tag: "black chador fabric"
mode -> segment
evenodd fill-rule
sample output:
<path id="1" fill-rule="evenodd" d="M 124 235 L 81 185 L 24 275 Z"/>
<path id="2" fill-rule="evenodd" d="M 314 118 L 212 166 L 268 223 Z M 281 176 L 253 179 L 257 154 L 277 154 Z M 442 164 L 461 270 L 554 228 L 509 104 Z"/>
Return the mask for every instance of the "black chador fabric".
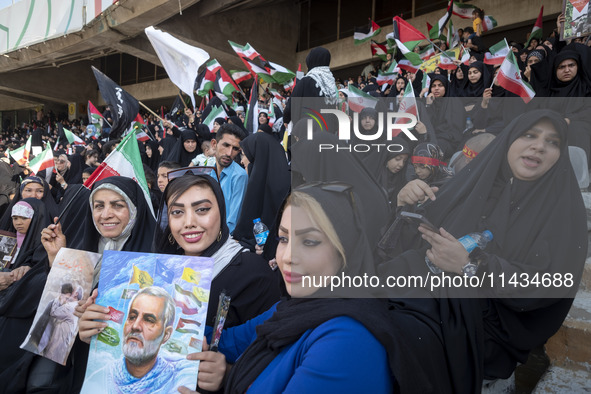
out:
<path id="1" fill-rule="evenodd" d="M 143 163 L 147 165 L 152 171 L 157 172 L 160 161 L 160 153 L 158 149 L 159 145 L 157 141 L 151 140 L 146 141 L 146 146 L 149 146 L 152 152 L 151 157 L 148 157 L 146 153 L 142 155 Z"/>
<path id="2" fill-rule="evenodd" d="M 119 188 L 131 201 L 135 206 L 137 210 L 136 221 L 129 237 L 121 250 L 125 251 L 144 252 L 149 252 L 151 249 L 151 241 L 155 228 L 155 220 L 150 210 L 145 198 L 142 190 L 138 184 L 130 178 L 114 176 L 96 182 L 93 186 L 93 190 L 99 186 L 105 184 L 111 184 Z M 73 208 L 86 211 L 84 222 L 78 224 L 79 229 L 71 239 L 67 239 L 67 244 L 69 248 L 79 249 L 93 252 L 97 252 L 99 248 L 99 241 L 101 237 L 94 224 L 89 200 L 80 201 L 81 205 Z"/>
<path id="3" fill-rule="evenodd" d="M 0 353 L 0 381 L 11 384 L 13 388 L 22 388 L 26 381 L 26 370 L 35 355 L 19 348 L 29 330 L 36 312 L 49 271 L 49 266 L 45 250 L 41 244 L 40 236 L 41 232 L 50 222 L 45 206 L 41 201 L 33 198 L 24 199 L 34 210 L 34 215 L 16 260 L 11 269 L 29 265 L 31 268 L 21 279 L 0 292 L 0 336 L 3 342 L 3 347 Z M 0 392 L 13 390 L 3 385 Z"/>
<path id="4" fill-rule="evenodd" d="M 49 186 L 45 180 L 39 177 L 33 176 L 29 176 L 22 181 L 20 187 L 16 189 L 16 194 L 7 208 L 4 214 L 0 220 L 0 230 L 15 232 L 14 228 L 12 224 L 12 219 L 11 214 L 13 206 L 22 199 L 21 193 L 24 188 L 24 185 L 30 182 L 38 183 L 44 187 L 44 194 L 41 200 L 45 205 L 47 211 L 51 218 L 59 216 L 59 209 L 51 193 Z"/>
<path id="5" fill-rule="evenodd" d="M 187 167 L 190 163 L 193 158 L 202 152 L 200 146 L 199 141 L 195 132 L 191 129 L 181 129 L 181 137 L 177 140 L 175 144 L 172 148 L 170 152 L 166 157 L 166 161 L 170 161 L 178 163 L 183 167 Z M 196 150 L 192 152 L 188 152 L 184 147 L 184 142 L 188 140 L 195 140 L 197 144 Z"/>
<path id="6" fill-rule="evenodd" d="M 466 88 L 469 81 L 467 77 L 467 73 L 465 71 L 463 67 L 460 67 L 463 76 L 462 80 L 457 78 L 457 71 L 452 73 L 451 74 L 449 86 L 450 86 L 450 90 L 448 96 L 449 97 L 464 97 L 466 93 Z"/>
<path id="7" fill-rule="evenodd" d="M 257 328 L 257 338 L 244 352 L 233 367 L 225 388 L 225 393 L 243 393 L 261 373 L 285 347 L 295 342 L 308 330 L 313 329 L 327 321 L 340 316 L 348 316 L 363 324 L 387 350 L 390 369 L 395 381 L 395 392 L 410 393 L 439 392 L 448 394 L 450 386 L 437 323 L 428 319 L 426 313 L 418 318 L 416 313 L 404 311 L 400 306 L 389 305 L 386 301 L 378 299 L 362 299 L 314 298 L 310 299 L 286 299 L 280 302 L 274 315 Z M 359 216 L 364 213 L 354 208 L 347 192 L 342 193 L 324 190 L 320 187 L 305 187 L 298 191 L 310 195 L 320 204 L 331 222 L 345 250 L 347 265 L 343 272 L 347 275 L 358 275 L 369 271 L 373 265 L 372 250 L 365 238 L 363 228 L 368 225 Z"/>
<path id="8" fill-rule="evenodd" d="M 234 238 L 248 245 L 254 249 L 255 242 L 253 232 L 253 220 L 259 217 L 264 224 L 269 225 L 274 221 L 283 200 L 289 191 L 291 180 L 290 173 L 284 149 L 273 136 L 263 132 L 259 132 L 249 136 L 240 143 L 243 152 L 250 162 L 248 166 L 248 182 L 239 217 L 233 234 Z"/>
<path id="9" fill-rule="evenodd" d="M 209 304 L 206 321 L 207 326 L 214 326 L 217 310 L 217 301 L 221 292 L 225 291 L 232 299 L 226 320 L 225 327 L 231 327 L 241 324 L 265 311 L 278 301 L 280 296 L 280 290 L 278 273 L 270 269 L 268 263 L 261 257 L 244 249 L 240 248 L 236 254 L 232 257 L 230 263 L 211 281 L 210 299 L 216 301 Z M 226 222 L 226 209 L 223 194 L 218 182 L 209 176 L 199 176 L 207 180 L 216 198 L 220 212 L 221 226 L 221 236 L 199 255 L 203 257 L 211 257 L 229 242 L 234 242 L 230 236 L 229 229 Z M 152 251 L 156 253 L 175 254 L 180 255 L 184 254 L 184 250 L 179 247 L 177 243 L 170 243 L 169 238 L 171 233 L 169 226 L 162 223 L 162 219 L 167 215 L 166 199 L 169 193 L 166 188 L 158 214 L 159 222 L 152 243 Z M 168 185 L 177 180 L 173 179 Z M 228 258 L 227 255 L 220 258 Z"/>
<path id="10" fill-rule="evenodd" d="M 434 296 L 439 299 L 439 315 L 430 317 L 442 322 L 443 338 L 456 393 L 480 392 L 483 378 L 508 378 L 518 362 L 524 363 L 531 349 L 542 344 L 559 329 L 570 307 L 581 277 L 587 250 L 587 232 L 584 206 L 578 184 L 569 160 L 567 145 L 567 127 L 562 115 L 549 110 L 534 110 L 518 117 L 482 152 L 459 173 L 441 188 L 435 201 L 429 201 L 419 209 L 434 225 L 443 227 L 456 238 L 475 231 L 490 230 L 495 237 L 485 250 L 480 271 L 509 277 L 515 273 L 528 273 L 531 277 L 537 272 L 572 274 L 574 286 L 555 290 L 551 295 L 558 298 L 546 298 L 548 289 L 531 287 L 514 290 L 499 287 L 477 290 L 488 299 L 454 298 L 457 289 L 439 290 Z M 522 181 L 514 178 L 507 161 L 507 153 L 512 143 L 542 119 L 550 120 L 561 137 L 560 157 L 553 167 L 535 181 Z M 384 265 L 382 274 L 427 271 L 424 259 L 426 246 L 424 242 L 421 248 L 404 252 Z"/>
<path id="11" fill-rule="evenodd" d="M 457 151 L 461 141 L 464 128 L 465 111 L 462 102 L 457 98 L 449 96 L 449 82 L 444 76 L 433 74 L 429 88 L 429 94 L 434 81 L 440 81 L 445 86 L 445 94 L 443 97 L 435 98 L 431 104 L 427 106 L 426 114 L 428 119 L 435 131 L 436 143 L 443 150 L 445 158 L 449 158 Z M 425 122 L 424 117 L 422 117 L 423 124 Z"/>
<path id="12" fill-rule="evenodd" d="M 490 87 L 492 81 L 491 72 L 487 65 L 480 61 L 476 61 L 468 66 L 468 73 L 471 68 L 475 68 L 479 70 L 481 74 L 479 80 L 473 83 L 468 80 L 465 91 L 465 97 L 482 97 L 483 93 L 486 88 Z M 468 78 L 468 74 L 466 72 L 465 77 Z"/>
<path id="13" fill-rule="evenodd" d="M 563 48 L 559 53 L 531 66 L 532 73 L 531 82 L 537 96 L 554 97 L 587 97 L 591 96 L 591 71 L 587 71 L 591 64 L 591 49 L 584 45 L 577 43 L 572 43 Z M 561 62 L 568 59 L 572 59 L 576 61 L 577 65 L 577 75 L 569 82 L 560 82 L 556 76 L 557 68 Z"/>
<path id="14" fill-rule="evenodd" d="M 168 159 L 171 155 L 171 153 L 174 148 L 178 139 L 173 136 L 167 134 L 166 138 L 162 138 L 159 142 L 159 146 L 163 148 L 162 154 L 161 155 L 162 161 L 167 161 Z"/>
<path id="15" fill-rule="evenodd" d="M 407 83 L 408 85 L 408 80 L 402 76 L 398 76 L 395 81 L 393 85 L 391 87 L 390 92 L 387 97 L 397 97 L 405 90 Z M 402 80 L 404 82 L 404 86 L 400 89 L 397 88 L 397 86 L 398 80 Z"/>
<path id="16" fill-rule="evenodd" d="M 138 101 L 109 78 L 93 66 L 92 69 L 98 84 L 101 95 L 110 108 L 113 121 L 109 137 L 112 140 L 120 137 L 127 129 L 138 113 L 139 109 L 139 105 Z"/>
<path id="17" fill-rule="evenodd" d="M 305 182 L 328 181 L 337 181 L 344 182 L 353 186 L 355 192 L 361 197 L 360 210 L 370 224 L 367 228 L 367 235 L 370 243 L 375 244 L 381 235 L 382 227 L 386 226 L 389 213 L 389 207 L 388 198 L 384 190 L 376 181 L 374 175 L 369 172 L 361 160 L 356 154 L 345 150 L 347 146 L 334 135 L 323 132 L 313 133 L 313 140 L 301 140 L 292 146 L 292 160 L 291 165 L 292 171 L 299 173 L 294 175 L 294 180 L 300 175 Z M 319 151 L 319 147 L 329 145 L 341 148 L 338 152 L 334 149 Z"/>
<path id="18" fill-rule="evenodd" d="M 398 193 L 407 182 L 406 175 L 407 166 L 410 161 L 411 150 L 408 142 L 404 139 L 400 137 L 393 137 L 390 144 L 399 144 L 400 150 L 396 152 L 389 152 L 386 148 L 367 157 L 363 160 L 364 164 L 370 173 L 374 174 L 374 176 L 379 185 L 383 187 L 387 192 L 391 207 L 396 207 L 396 202 Z M 388 161 L 402 154 L 408 155 L 407 161 L 401 170 L 396 173 L 392 173 L 387 167 Z"/>
<path id="19" fill-rule="evenodd" d="M 292 112 L 292 107 L 291 98 L 296 98 L 333 97 L 336 104 L 336 84 L 331 72 L 328 69 L 331 59 L 331 54 L 326 48 L 318 47 L 311 50 L 306 59 L 306 65 L 309 72 L 302 79 L 297 81 L 290 98 L 287 103 L 284 112 L 283 117 L 286 124 L 293 120 L 294 124 L 302 117 L 302 109 L 298 108 L 298 113 Z"/>
<path id="20" fill-rule="evenodd" d="M 60 222 L 62 226 L 62 230 L 67 240 L 73 240 L 76 235 L 81 231 L 81 223 L 85 223 L 91 214 L 89 203 L 90 191 L 81 184 L 75 184 L 69 186 L 66 190 L 63 198 L 59 205 L 61 217 Z"/>

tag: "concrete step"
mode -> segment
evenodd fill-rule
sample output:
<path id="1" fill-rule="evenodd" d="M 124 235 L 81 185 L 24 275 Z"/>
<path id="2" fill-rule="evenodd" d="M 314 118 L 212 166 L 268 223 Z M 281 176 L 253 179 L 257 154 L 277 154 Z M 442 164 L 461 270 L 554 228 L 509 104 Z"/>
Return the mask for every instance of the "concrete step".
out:
<path id="1" fill-rule="evenodd" d="M 565 367 L 573 370 L 586 371 L 591 381 L 591 291 L 586 291 L 579 290 L 569 313 L 565 321 L 560 329 L 546 344 L 546 353 L 550 360 L 551 366 Z"/>
<path id="2" fill-rule="evenodd" d="M 551 366 L 542 377 L 532 392 L 534 394 L 545 394 L 549 393 L 553 394 L 574 393 L 591 393 L 591 372 L 588 371 L 574 370 L 564 367 L 556 366 Z"/>

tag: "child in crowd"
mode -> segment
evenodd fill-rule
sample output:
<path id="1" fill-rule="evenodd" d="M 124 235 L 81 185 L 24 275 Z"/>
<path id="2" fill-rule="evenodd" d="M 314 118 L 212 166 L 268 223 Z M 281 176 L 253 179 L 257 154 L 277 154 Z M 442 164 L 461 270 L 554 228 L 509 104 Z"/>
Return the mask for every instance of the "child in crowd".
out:
<path id="1" fill-rule="evenodd" d="M 191 162 L 191 166 L 206 166 L 211 167 L 216 165 L 215 152 L 211 145 L 211 140 L 204 140 L 201 145 L 202 153 L 196 156 Z"/>

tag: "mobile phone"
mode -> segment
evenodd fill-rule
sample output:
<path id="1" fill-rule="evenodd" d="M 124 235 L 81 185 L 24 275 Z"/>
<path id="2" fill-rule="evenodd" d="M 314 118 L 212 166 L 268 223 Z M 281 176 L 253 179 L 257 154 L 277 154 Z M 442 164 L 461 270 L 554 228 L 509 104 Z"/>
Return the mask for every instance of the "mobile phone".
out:
<path id="1" fill-rule="evenodd" d="M 411 212 L 403 211 L 400 214 L 401 218 L 407 222 L 416 224 L 418 226 L 422 224 L 435 233 L 439 234 L 439 229 L 435 226 L 427 219 L 423 215 Z"/>

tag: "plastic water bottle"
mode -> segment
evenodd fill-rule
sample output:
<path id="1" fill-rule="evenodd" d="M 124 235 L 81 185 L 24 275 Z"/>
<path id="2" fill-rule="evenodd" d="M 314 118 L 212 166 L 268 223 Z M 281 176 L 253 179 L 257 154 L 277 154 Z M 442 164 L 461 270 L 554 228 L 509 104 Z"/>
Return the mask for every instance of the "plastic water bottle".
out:
<path id="1" fill-rule="evenodd" d="M 477 232 L 468 234 L 458 239 L 459 241 L 469 254 L 478 246 L 482 251 L 486 246 L 493 238 L 493 234 L 488 230 L 486 230 L 480 233 Z M 425 256 L 425 261 L 432 273 L 438 274 L 443 272 L 440 268 L 436 266 L 431 262 L 427 256 Z"/>
<path id="2" fill-rule="evenodd" d="M 253 229 L 253 233 L 255 237 L 256 243 L 257 245 L 262 246 L 265 244 L 269 233 L 269 229 L 267 227 L 264 223 L 262 223 L 260 218 L 258 218 L 253 220 L 254 225 Z"/>
<path id="3" fill-rule="evenodd" d="M 466 127 L 463 132 L 463 134 L 465 134 L 471 132 L 473 129 L 474 131 L 474 125 L 470 117 L 467 117 L 466 122 Z"/>

